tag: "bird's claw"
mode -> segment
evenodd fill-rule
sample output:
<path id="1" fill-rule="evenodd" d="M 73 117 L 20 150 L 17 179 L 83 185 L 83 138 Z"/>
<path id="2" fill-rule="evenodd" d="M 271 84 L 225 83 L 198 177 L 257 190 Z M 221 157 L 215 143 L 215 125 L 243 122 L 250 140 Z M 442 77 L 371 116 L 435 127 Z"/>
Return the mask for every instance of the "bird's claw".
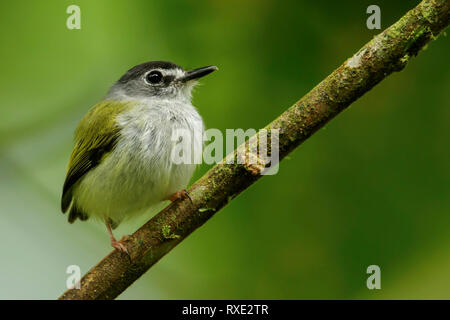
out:
<path id="1" fill-rule="evenodd" d="M 191 203 L 193 203 L 192 199 L 189 194 L 184 188 L 183 190 L 176 192 L 167 198 L 172 202 L 173 202 L 177 200 L 184 199 L 189 199 Z"/>
<path id="2" fill-rule="evenodd" d="M 127 248 L 123 242 L 128 241 L 130 237 L 131 236 L 123 236 L 121 240 L 119 241 L 112 241 L 111 243 L 112 247 L 116 249 L 120 252 L 121 252 L 125 253 L 128 257 L 130 263 L 133 263 L 131 256 Z"/>
<path id="3" fill-rule="evenodd" d="M 181 194 L 182 199 L 186 199 L 187 198 L 189 199 L 191 203 L 193 203 L 192 199 L 189 193 L 184 189 L 181 192 L 182 196 Z"/>
<path id="4" fill-rule="evenodd" d="M 129 257 L 129 253 L 128 250 L 124 244 L 122 243 L 122 239 L 121 241 L 113 241 L 111 244 L 113 248 L 118 249 L 116 250 L 126 253 Z"/>

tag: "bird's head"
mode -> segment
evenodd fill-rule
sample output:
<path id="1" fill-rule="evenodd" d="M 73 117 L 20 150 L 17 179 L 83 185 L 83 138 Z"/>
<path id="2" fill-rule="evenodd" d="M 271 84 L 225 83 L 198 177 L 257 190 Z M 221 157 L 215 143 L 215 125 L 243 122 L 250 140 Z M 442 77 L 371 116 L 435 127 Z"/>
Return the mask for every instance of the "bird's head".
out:
<path id="1" fill-rule="evenodd" d="M 181 67 L 171 62 L 159 61 L 151 61 L 136 66 L 127 71 L 111 88 L 106 97 L 116 99 L 139 99 L 146 98 L 177 99 L 190 101 L 192 88 L 196 84 L 196 80 L 218 69 L 216 66 L 209 66 L 186 71 Z"/>

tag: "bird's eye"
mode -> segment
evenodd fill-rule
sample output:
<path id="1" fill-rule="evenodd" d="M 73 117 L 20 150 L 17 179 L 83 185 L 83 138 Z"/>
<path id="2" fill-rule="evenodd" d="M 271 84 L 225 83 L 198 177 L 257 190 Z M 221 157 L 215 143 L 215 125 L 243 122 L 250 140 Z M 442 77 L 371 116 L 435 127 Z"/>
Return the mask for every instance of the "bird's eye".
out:
<path id="1" fill-rule="evenodd" d="M 161 72 L 157 71 L 151 71 L 146 75 L 146 79 L 148 83 L 155 84 L 160 83 L 163 77 Z"/>

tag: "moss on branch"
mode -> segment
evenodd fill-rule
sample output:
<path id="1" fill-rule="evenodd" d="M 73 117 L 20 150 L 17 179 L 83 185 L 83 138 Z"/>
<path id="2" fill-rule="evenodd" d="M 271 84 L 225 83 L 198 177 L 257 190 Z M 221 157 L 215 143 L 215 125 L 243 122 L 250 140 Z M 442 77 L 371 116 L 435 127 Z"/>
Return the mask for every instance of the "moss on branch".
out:
<path id="1" fill-rule="evenodd" d="M 295 148 L 366 92 L 390 74 L 403 69 L 412 57 L 416 56 L 425 45 L 437 37 L 442 30 L 449 24 L 450 0 L 424 0 L 393 25 L 375 37 L 296 103 L 264 129 L 279 129 L 279 151 L 280 159 L 284 158 Z M 193 201 L 185 200 L 172 203 L 149 221 L 130 237 L 127 244 L 132 258 L 131 262 L 122 252 L 113 251 L 88 272 L 81 280 L 81 289 L 72 289 L 65 292 L 59 299 L 113 299 L 125 290 L 163 256 L 196 229 L 202 225 L 232 199 L 261 177 L 258 173 L 260 168 L 241 164 L 221 164 L 214 166 L 188 190 Z M 249 156 L 255 156 L 259 140 L 254 135 L 245 145 L 238 147 L 233 156 L 240 150 L 244 150 Z M 270 155 L 270 141 L 268 149 Z"/>

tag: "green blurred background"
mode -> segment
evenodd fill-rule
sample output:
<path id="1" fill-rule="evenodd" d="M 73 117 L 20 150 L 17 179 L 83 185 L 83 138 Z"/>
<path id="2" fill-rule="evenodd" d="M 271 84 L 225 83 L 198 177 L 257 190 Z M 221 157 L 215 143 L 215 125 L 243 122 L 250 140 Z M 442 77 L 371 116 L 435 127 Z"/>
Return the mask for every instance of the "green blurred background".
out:
<path id="1" fill-rule="evenodd" d="M 69 224 L 59 210 L 59 199 L 75 126 L 88 109 L 103 97 L 110 85 L 132 66 L 150 60 L 169 60 L 189 68 L 213 64 L 219 66 L 219 71 L 204 79 L 194 95 L 194 101 L 209 128 L 261 128 L 291 105 L 380 31 L 366 29 L 366 6 L 377 3 L 381 8 L 383 30 L 420 1 L 277 1 L 273 0 L 157 1 L 19 1 L 2 2 L 0 11 L 1 57 L 0 90 L 0 298 L 57 298 L 65 289 L 67 265 L 77 264 L 84 273 L 111 250 L 105 226 L 93 222 Z M 260 180 L 179 245 L 118 298 L 125 299 L 306 299 L 450 298 L 450 103 L 449 38 L 442 36 L 410 62 L 405 70 L 389 77 L 316 134 L 282 162 L 279 173 Z M 381 267 L 381 290 L 368 290 L 366 268 L 373 263 Z M 66 9 L 72 3 L 81 7 L 81 30 L 68 30 Z M 133 232 L 148 216 L 119 227 L 116 232 L 117 237 Z M 201 176 L 209 167 L 203 164 L 193 180 Z"/>

